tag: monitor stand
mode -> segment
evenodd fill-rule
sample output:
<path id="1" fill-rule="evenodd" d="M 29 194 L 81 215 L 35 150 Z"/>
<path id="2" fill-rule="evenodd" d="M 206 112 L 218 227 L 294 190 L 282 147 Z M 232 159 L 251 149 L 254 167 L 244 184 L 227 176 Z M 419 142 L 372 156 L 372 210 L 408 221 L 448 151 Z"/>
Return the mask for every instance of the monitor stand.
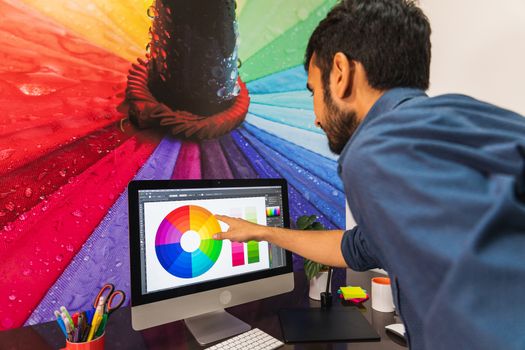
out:
<path id="1" fill-rule="evenodd" d="M 229 337 L 245 332 L 251 329 L 251 326 L 222 309 L 217 311 L 212 312 L 185 319 L 184 322 L 199 344 L 204 345 Z"/>

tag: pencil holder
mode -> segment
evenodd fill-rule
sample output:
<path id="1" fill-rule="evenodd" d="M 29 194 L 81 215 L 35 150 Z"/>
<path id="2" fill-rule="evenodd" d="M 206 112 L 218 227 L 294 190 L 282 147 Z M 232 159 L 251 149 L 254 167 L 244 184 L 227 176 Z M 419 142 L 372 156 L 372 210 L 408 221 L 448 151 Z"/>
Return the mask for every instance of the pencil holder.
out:
<path id="1" fill-rule="evenodd" d="M 66 347 L 60 350 L 104 350 L 105 340 L 105 333 L 102 334 L 102 335 L 95 339 L 88 342 L 79 342 L 81 343 L 70 342 L 66 340 Z"/>

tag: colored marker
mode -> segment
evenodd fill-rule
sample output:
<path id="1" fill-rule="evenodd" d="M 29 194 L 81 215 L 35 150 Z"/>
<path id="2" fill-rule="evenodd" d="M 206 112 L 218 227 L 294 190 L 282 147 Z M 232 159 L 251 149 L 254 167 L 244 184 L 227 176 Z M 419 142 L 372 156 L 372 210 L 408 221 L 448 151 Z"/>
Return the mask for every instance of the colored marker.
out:
<path id="1" fill-rule="evenodd" d="M 97 313 L 95 313 L 89 334 L 87 340 L 88 342 L 92 340 L 95 334 L 95 332 L 100 324 L 101 320 L 101 316 Z"/>
<path id="2" fill-rule="evenodd" d="M 80 342 L 85 325 L 84 313 L 80 313 L 78 316 L 78 324 L 77 328 L 78 332 L 76 334 L 75 342 Z"/>
<path id="3" fill-rule="evenodd" d="M 75 328 L 73 333 L 72 334 L 72 341 L 74 342 L 78 342 L 79 340 L 78 341 L 79 332 L 79 328 L 77 328 L 79 327 Z"/>
<path id="4" fill-rule="evenodd" d="M 105 312 L 101 321 L 100 325 L 97 330 L 95 334 L 95 338 L 97 338 L 102 335 L 105 329 L 106 324 L 108 319 L 108 314 L 106 313 Z"/>
<path id="5" fill-rule="evenodd" d="M 71 316 L 73 323 L 73 324 L 76 328 L 78 325 L 78 318 L 79 314 L 80 313 L 76 312 L 72 315 Z"/>
<path id="6" fill-rule="evenodd" d="M 83 336 L 82 337 L 81 342 L 87 342 L 88 336 L 90 332 L 91 328 L 91 325 L 88 324 L 85 331 L 84 332 Z"/>
<path id="7" fill-rule="evenodd" d="M 68 318 L 70 323 L 72 324 L 70 325 L 74 325 L 74 324 L 73 320 L 69 313 L 65 307 L 66 306 L 62 306 L 61 305 L 60 310 L 63 314 L 64 312 L 67 318 Z"/>
<path id="8" fill-rule="evenodd" d="M 61 318 L 65 326 L 66 330 L 67 333 L 69 330 L 68 328 L 69 320 L 64 312 L 60 312 Z"/>
<path id="9" fill-rule="evenodd" d="M 66 328 L 67 333 L 67 337 L 68 341 L 72 341 L 73 328 L 72 327 L 71 323 L 70 323 L 68 318 L 67 317 L 64 319 L 64 323 Z"/>
<path id="10" fill-rule="evenodd" d="M 94 309 L 90 309 L 86 311 L 86 316 L 87 316 L 86 318 L 87 324 L 91 324 L 92 322 L 95 310 Z"/>
<path id="11" fill-rule="evenodd" d="M 55 311 L 54 313 L 57 319 L 57 322 L 59 326 L 63 333 L 64 333 L 65 337 L 67 337 L 67 332 L 63 321 L 61 315 L 59 311 Z"/>

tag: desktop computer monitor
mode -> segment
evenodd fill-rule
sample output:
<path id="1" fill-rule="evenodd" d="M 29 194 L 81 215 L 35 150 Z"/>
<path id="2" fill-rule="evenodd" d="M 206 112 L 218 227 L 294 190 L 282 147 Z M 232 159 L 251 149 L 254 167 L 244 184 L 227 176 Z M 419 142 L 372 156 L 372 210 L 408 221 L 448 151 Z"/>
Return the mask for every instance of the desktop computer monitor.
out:
<path id="1" fill-rule="evenodd" d="M 215 214 L 241 218 L 261 225 L 281 227 L 289 227 L 287 185 L 284 179 L 246 179 L 242 180 L 163 180 L 131 181 L 128 187 L 129 203 L 132 328 L 139 330 L 183 319 L 199 343 L 205 344 L 249 330 L 250 326 L 226 312 L 225 308 L 291 291 L 294 285 L 291 253 L 277 246 L 264 241 L 243 243 L 212 239 L 213 234 L 227 229 L 227 225 L 215 218 Z"/>

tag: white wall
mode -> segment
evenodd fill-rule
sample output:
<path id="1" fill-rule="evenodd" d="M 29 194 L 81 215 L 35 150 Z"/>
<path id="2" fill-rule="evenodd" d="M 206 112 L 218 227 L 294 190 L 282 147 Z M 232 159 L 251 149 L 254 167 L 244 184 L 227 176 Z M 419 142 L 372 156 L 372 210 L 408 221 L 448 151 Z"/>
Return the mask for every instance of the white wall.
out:
<path id="1" fill-rule="evenodd" d="M 428 95 L 435 95 L 453 92 L 466 94 L 485 101 L 493 103 L 525 115 L 525 0 L 419 0 L 420 5 L 430 20 L 433 32 L 432 37 L 432 46 L 431 85 Z"/>

